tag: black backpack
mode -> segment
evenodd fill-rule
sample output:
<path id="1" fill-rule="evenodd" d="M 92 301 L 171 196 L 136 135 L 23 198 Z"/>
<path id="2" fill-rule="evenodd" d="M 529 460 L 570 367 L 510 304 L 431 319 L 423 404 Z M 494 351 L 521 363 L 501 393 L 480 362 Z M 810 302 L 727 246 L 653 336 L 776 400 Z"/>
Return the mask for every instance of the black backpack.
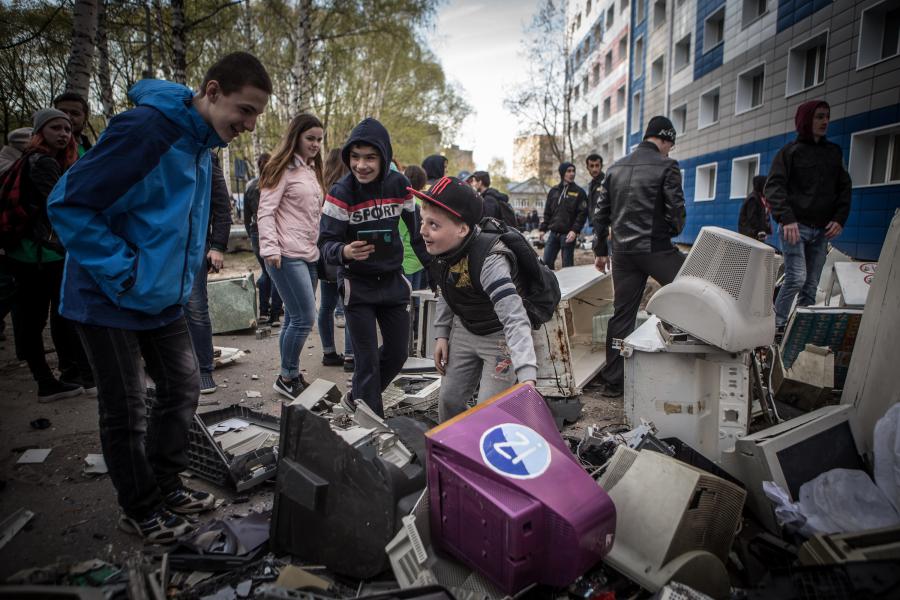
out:
<path id="1" fill-rule="evenodd" d="M 498 200 L 497 202 L 501 218 L 500 220 L 506 225 L 511 228 L 518 228 L 518 220 L 514 210 L 509 203 L 508 200 Z"/>
<path id="2" fill-rule="evenodd" d="M 533 328 L 537 328 L 551 319 L 561 299 L 561 293 L 558 281 L 553 271 L 544 264 L 528 241 L 520 231 L 496 219 L 488 217 L 481 222 L 482 234 L 476 237 L 468 254 L 469 262 L 469 272 L 472 284 L 478 292 L 485 292 L 481 287 L 481 270 L 485 259 L 499 238 L 515 257 L 515 263 L 513 271 L 515 283 Z"/>

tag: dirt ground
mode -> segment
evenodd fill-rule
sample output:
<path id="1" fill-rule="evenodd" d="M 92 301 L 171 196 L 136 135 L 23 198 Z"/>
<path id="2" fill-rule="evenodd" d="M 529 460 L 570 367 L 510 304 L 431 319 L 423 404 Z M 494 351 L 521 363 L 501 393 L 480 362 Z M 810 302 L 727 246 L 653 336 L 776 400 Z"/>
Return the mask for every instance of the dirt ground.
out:
<path id="1" fill-rule="evenodd" d="M 107 475 L 93 476 L 83 474 L 85 455 L 100 452 L 96 399 L 82 396 L 49 404 L 37 404 L 36 387 L 25 364 L 16 360 L 11 325 L 7 317 L 6 340 L 0 342 L 0 521 L 21 507 L 36 514 L 28 525 L 0 550 L 0 582 L 22 569 L 43 566 L 56 562 L 72 563 L 97 558 L 114 562 L 143 546 L 137 538 L 121 532 L 115 525 L 119 516 L 114 490 Z M 200 397 L 202 402 L 218 401 L 215 405 L 200 406 L 200 412 L 222 408 L 238 403 L 279 416 L 283 398 L 272 390 L 279 363 L 277 330 L 268 338 L 256 339 L 253 330 L 244 333 L 219 335 L 214 337 L 214 345 L 240 348 L 248 353 L 235 363 L 216 370 L 214 376 L 221 388 L 213 394 Z M 222 506 L 201 518 L 205 519 L 271 508 L 273 486 L 270 482 L 252 490 L 249 502 L 231 503 L 236 494 L 193 477 L 187 484 L 210 491 L 224 500 Z M 582 419 L 565 432 L 578 436 L 585 425 L 621 422 L 623 418 L 622 398 L 610 400 L 589 391 L 582 396 L 584 406 Z M 301 366 L 308 381 L 323 377 L 346 389 L 349 379 L 340 367 L 322 367 L 320 339 L 314 328 L 301 358 Z M 257 275 L 259 268 L 251 252 L 229 253 L 222 277 L 252 271 Z M 24 448 L 52 448 L 45 463 L 16 465 Z M 41 431 L 29 424 L 39 418 L 49 419 L 51 426 Z M 585 264 L 591 260 L 590 253 L 579 249 L 576 264 Z M 337 329 L 337 348 L 343 348 L 343 329 Z M 261 397 L 248 398 L 248 391 L 261 392 Z M 48 359 L 55 367 L 55 354 L 48 352 Z M 46 347 L 51 349 L 51 341 L 45 336 Z"/>

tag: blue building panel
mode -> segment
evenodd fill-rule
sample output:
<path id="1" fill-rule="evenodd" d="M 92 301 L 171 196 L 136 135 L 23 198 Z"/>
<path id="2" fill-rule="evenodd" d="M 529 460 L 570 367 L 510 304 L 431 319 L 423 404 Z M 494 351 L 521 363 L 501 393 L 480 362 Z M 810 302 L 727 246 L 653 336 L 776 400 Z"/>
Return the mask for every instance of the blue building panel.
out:
<path id="1" fill-rule="evenodd" d="M 648 45 L 647 26 L 647 6 L 648 0 L 636 0 L 632 2 L 631 11 L 629 66 L 629 74 L 630 82 L 629 86 L 631 97 L 626 99 L 627 110 L 626 121 L 626 153 L 630 151 L 631 147 L 641 141 L 643 132 L 632 133 L 633 114 L 633 105 L 632 98 L 636 92 L 641 92 L 641 102 L 639 108 L 638 118 L 643 125 L 644 118 L 643 109 L 645 101 L 644 92 L 646 73 L 646 54 Z M 635 24 L 637 7 L 637 2 L 644 2 L 644 9 L 645 18 L 639 23 Z M 640 57 L 636 56 L 635 46 L 638 37 L 643 37 L 643 51 Z M 639 77 L 634 77 L 635 70 L 634 65 L 637 60 L 644 62 L 644 68 Z"/>
<path id="2" fill-rule="evenodd" d="M 766 174 L 777 152 L 796 137 L 794 133 L 788 133 L 735 146 L 724 150 L 679 160 L 680 166 L 685 172 L 683 183 L 687 216 L 684 232 L 675 241 L 692 245 L 702 226 L 710 225 L 736 230 L 740 206 L 743 199 L 729 199 L 732 159 L 752 154 L 760 153 L 760 173 Z M 855 258 L 866 260 L 877 260 L 893 213 L 900 208 L 900 184 L 853 188 L 851 210 L 842 235 L 833 242 L 837 248 Z M 900 121 L 900 104 L 834 121 L 829 126 L 829 139 L 842 147 L 845 163 L 849 160 L 851 136 L 852 132 L 888 125 Z M 694 202 L 696 182 L 696 166 L 717 163 L 716 200 Z M 772 236 L 769 241 L 779 247 L 777 236 Z"/>
<path id="3" fill-rule="evenodd" d="M 791 27 L 801 20 L 810 16 L 814 13 L 832 4 L 833 0 L 779 0 L 778 5 L 777 28 L 777 32 L 781 32 Z"/>
<path id="4" fill-rule="evenodd" d="M 704 53 L 704 44 L 705 22 L 706 18 L 725 5 L 725 0 L 698 0 L 697 4 L 696 25 L 696 41 L 694 49 L 695 54 L 694 61 L 694 80 L 698 79 L 707 73 L 723 65 L 724 49 L 724 41 Z"/>

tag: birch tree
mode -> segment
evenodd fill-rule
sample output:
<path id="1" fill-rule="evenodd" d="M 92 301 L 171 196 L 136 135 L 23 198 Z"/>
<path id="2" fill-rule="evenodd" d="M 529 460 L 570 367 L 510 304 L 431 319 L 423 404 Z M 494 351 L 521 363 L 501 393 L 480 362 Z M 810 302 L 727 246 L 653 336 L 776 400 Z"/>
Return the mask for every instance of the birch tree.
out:
<path id="1" fill-rule="evenodd" d="M 97 24 L 97 0 L 76 0 L 74 6 L 71 48 L 66 68 L 66 90 L 77 93 L 84 98 L 88 98 L 95 51 Z"/>

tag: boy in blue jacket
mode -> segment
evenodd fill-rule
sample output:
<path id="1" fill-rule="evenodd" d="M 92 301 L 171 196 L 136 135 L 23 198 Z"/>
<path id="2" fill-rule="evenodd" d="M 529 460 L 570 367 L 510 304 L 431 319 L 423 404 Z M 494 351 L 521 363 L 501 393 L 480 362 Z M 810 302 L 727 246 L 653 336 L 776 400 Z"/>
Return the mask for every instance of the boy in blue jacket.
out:
<path id="1" fill-rule="evenodd" d="M 368 117 L 355 127 L 342 150 L 342 159 L 351 171 L 335 183 L 326 197 L 320 227 L 319 247 L 327 262 L 341 266 L 343 282 L 341 292 L 345 309 L 346 326 L 350 331 L 355 363 L 350 399 L 365 401 L 379 416 L 383 416 L 381 393 L 400 371 L 408 356 L 409 316 L 408 312 L 411 288 L 402 271 L 404 251 L 397 225 L 402 218 L 409 232 L 411 245 L 424 266 L 431 262 L 416 224 L 414 198 L 407 190 L 409 182 L 401 173 L 391 170 L 392 148 L 388 132 L 379 121 Z M 375 256 L 376 245 L 367 241 L 378 236 L 381 247 Z M 383 345 L 378 347 L 376 324 L 380 328 Z"/>
<path id="2" fill-rule="evenodd" d="M 211 189 L 211 148 L 224 146 L 242 132 L 254 130 L 257 117 L 264 110 L 273 87 L 266 70 L 254 56 L 240 51 L 223 57 L 207 71 L 199 93 L 177 83 L 144 79 L 131 88 L 128 95 L 137 107 L 113 118 L 95 146 L 60 179 L 47 202 L 50 219 L 67 251 L 60 313 L 75 322 L 92 366 L 97 386 L 102 450 L 123 512 L 119 526 L 153 543 L 171 543 L 192 527 L 181 515 L 212 509 L 215 499 L 211 494 L 188 489 L 178 476 L 187 466 L 188 433 L 199 398 L 199 371 L 183 311 L 205 251 Z M 146 414 L 144 368 L 156 385 L 156 399 Z"/>

